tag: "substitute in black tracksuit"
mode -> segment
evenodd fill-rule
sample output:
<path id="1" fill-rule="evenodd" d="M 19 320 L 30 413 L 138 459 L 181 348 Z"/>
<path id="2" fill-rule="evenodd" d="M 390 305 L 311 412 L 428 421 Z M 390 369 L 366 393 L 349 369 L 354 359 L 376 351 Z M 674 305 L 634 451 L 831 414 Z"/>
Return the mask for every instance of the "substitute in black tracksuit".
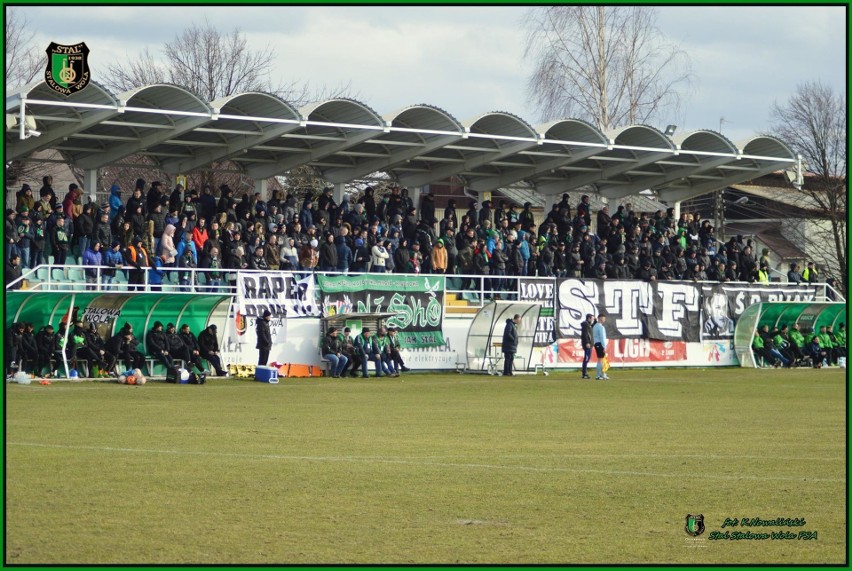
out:
<path id="1" fill-rule="evenodd" d="M 168 341 L 163 330 L 163 325 L 159 320 L 154 323 L 153 329 L 148 332 L 146 336 L 146 347 L 148 354 L 161 362 L 165 366 L 167 370 L 174 368 L 174 364 L 168 350 Z"/>
<path id="2" fill-rule="evenodd" d="M 52 325 L 48 324 L 41 328 L 35 337 L 37 348 L 36 374 L 39 376 L 46 366 L 51 373 L 53 371 L 50 360 L 62 358 L 57 355 L 58 349 L 58 340 L 56 334 Z"/>
<path id="3" fill-rule="evenodd" d="M 184 344 L 191 361 L 202 373 L 206 370 L 202 365 L 201 360 L 201 356 L 199 344 L 194 334 L 192 333 L 188 324 L 181 325 L 178 335 Z"/>
<path id="4" fill-rule="evenodd" d="M 201 357 L 209 362 L 216 372 L 217 376 L 226 376 L 227 372 L 222 367 L 221 358 L 219 352 L 219 346 L 217 336 L 217 325 L 211 324 L 199 334 L 198 339 L 199 352 Z"/>

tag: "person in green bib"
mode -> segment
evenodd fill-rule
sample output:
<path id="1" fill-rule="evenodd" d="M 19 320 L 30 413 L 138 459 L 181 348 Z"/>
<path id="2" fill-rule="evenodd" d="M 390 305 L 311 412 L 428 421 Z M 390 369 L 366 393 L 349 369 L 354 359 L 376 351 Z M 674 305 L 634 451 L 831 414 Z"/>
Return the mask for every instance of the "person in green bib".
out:
<path id="1" fill-rule="evenodd" d="M 407 372 L 411 369 L 407 367 L 400 353 L 401 345 L 399 337 L 397 334 L 398 330 L 395 328 L 389 328 L 388 331 L 389 341 L 391 349 L 391 356 L 394 362 L 396 371 Z"/>
<path id="2" fill-rule="evenodd" d="M 387 333 L 387 329 L 384 327 L 380 327 L 376 337 L 376 341 L 379 348 L 383 371 L 386 370 L 386 373 L 394 377 L 400 377 L 399 373 L 396 368 L 392 355 L 392 350 L 391 341 Z"/>
<path id="3" fill-rule="evenodd" d="M 839 347 L 842 352 L 842 356 L 847 356 L 847 341 L 846 328 L 845 323 L 839 324 L 837 332 L 835 334 L 837 341 Z"/>
<path id="4" fill-rule="evenodd" d="M 834 343 L 827 331 L 827 326 L 821 326 L 818 335 L 822 349 L 826 352 L 828 365 L 832 365 L 836 364 L 836 355 Z"/>
<path id="5" fill-rule="evenodd" d="M 381 377 L 383 372 L 389 374 L 383 363 L 379 347 L 377 342 L 371 331 L 368 327 L 364 327 L 361 333 L 355 339 L 355 347 L 361 360 L 362 372 L 362 378 L 368 378 L 368 362 L 371 361 L 375 363 L 376 373 L 376 377 Z"/>

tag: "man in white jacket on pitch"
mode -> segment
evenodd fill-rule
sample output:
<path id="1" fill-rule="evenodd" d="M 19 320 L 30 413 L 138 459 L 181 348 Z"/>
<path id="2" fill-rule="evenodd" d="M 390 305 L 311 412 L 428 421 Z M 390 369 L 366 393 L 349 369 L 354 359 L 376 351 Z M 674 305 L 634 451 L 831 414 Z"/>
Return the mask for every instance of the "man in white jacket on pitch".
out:
<path id="1" fill-rule="evenodd" d="M 596 372 L 596 380 L 608 380 L 609 378 L 603 371 L 603 360 L 606 355 L 607 340 L 605 326 L 606 316 L 601 313 L 592 329 L 593 337 L 593 341 L 597 359 Z"/>

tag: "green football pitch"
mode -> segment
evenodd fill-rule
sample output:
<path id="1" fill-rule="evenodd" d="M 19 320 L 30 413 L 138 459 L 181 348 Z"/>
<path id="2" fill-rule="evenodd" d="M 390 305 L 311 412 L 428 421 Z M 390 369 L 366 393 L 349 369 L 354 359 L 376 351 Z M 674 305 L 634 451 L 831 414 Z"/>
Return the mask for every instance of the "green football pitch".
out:
<path id="1" fill-rule="evenodd" d="M 204 386 L 151 383 L 143 387 L 91 382 L 6 387 L 6 563 L 45 563 L 843 563 L 846 556 L 847 527 L 846 370 L 612 370 L 610 382 L 580 381 L 578 373 L 505 378 L 454 374 L 411 374 L 401 379 L 335 380 L 283 380 L 277 385 L 216 378 Z M 703 516 L 703 526 L 694 519 L 689 535 L 685 527 L 689 516 Z"/>

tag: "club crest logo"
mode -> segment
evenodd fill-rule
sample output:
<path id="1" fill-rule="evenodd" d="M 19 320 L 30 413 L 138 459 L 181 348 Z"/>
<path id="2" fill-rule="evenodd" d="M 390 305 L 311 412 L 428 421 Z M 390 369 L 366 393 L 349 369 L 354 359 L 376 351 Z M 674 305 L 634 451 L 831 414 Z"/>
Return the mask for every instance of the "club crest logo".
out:
<path id="1" fill-rule="evenodd" d="M 51 42 L 46 50 L 48 57 L 47 65 L 45 71 L 45 81 L 53 90 L 67 97 L 82 90 L 90 83 L 90 72 L 87 59 L 89 50 L 85 43 L 81 43 L 74 45 L 63 45 Z"/>
<path id="2" fill-rule="evenodd" d="M 685 532 L 692 537 L 696 537 L 702 534 L 705 530 L 704 518 L 703 514 L 696 515 L 688 514 L 686 518 Z"/>

